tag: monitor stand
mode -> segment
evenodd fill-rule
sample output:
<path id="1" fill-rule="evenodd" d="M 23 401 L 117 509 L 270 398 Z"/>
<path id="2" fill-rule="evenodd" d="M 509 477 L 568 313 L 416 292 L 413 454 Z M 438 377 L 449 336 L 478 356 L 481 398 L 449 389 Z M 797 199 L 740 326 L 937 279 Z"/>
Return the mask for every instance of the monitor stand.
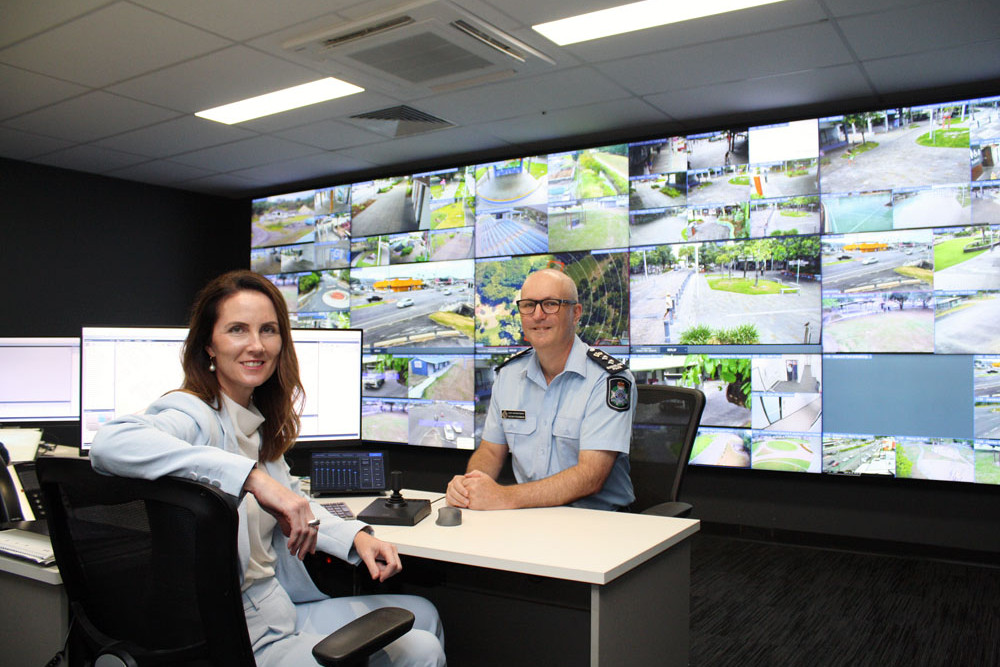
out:
<path id="1" fill-rule="evenodd" d="M 413 526 L 429 515 L 431 510 L 429 500 L 407 500 L 400 494 L 401 484 L 401 471 L 392 471 L 390 475 L 392 492 L 388 499 L 376 499 L 357 515 L 358 519 L 366 523 L 374 525 L 394 525 Z"/>

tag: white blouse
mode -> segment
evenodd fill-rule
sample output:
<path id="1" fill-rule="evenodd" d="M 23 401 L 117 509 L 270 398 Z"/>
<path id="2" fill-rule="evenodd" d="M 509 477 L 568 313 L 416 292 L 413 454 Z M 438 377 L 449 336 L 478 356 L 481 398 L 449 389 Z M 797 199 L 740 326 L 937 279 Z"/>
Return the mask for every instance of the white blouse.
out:
<path id="1" fill-rule="evenodd" d="M 254 582 L 275 576 L 274 564 L 277 559 L 272 546 L 272 532 L 277 525 L 277 520 L 269 513 L 262 509 L 253 494 L 246 494 L 244 501 L 247 506 L 247 514 L 250 549 L 249 563 L 245 572 L 242 590 L 247 590 Z M 254 461 L 258 461 L 261 442 L 259 427 L 264 423 L 264 418 L 252 402 L 248 410 L 220 391 L 223 398 L 223 405 L 235 429 L 237 440 L 242 454 Z M 266 474 L 266 469 L 262 466 L 257 468 Z"/>

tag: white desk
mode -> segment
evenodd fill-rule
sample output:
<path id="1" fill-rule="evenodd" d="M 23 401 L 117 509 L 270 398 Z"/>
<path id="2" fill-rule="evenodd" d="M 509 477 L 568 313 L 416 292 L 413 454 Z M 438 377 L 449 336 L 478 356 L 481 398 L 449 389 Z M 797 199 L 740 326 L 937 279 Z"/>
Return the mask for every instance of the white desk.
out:
<path id="1" fill-rule="evenodd" d="M 68 632 L 69 612 L 67 599 L 58 568 L 54 566 L 43 567 L 27 561 L 0 555 L 0 647 L 0 660 L 6 665 L 44 665 L 60 650 Z"/>
<path id="2" fill-rule="evenodd" d="M 522 621 L 516 628 L 509 626 L 499 633 L 518 642 L 524 664 L 540 664 L 532 653 L 542 642 L 583 638 L 554 637 L 576 629 L 589 636 L 589 646 L 585 650 L 590 665 L 686 665 L 688 661 L 690 550 L 686 539 L 699 530 L 699 521 L 561 507 L 487 512 L 464 510 L 462 526 L 440 527 L 434 521 L 444 500 L 433 503 L 431 515 L 415 527 L 375 526 L 377 536 L 396 544 L 401 554 L 443 563 L 497 571 L 495 575 L 480 570 L 477 580 L 484 581 L 505 572 L 528 576 L 526 588 L 536 587 L 541 598 L 549 596 L 548 580 L 564 582 L 551 599 L 531 601 L 540 623 L 546 623 L 564 610 L 571 610 L 567 618 L 554 623 L 551 635 Z M 451 626 L 457 623 L 466 633 L 475 627 L 502 624 L 490 608 L 475 608 L 465 605 L 458 618 L 448 618 L 442 609 L 446 633 L 456 634 Z M 500 590 L 488 591 L 475 584 L 466 599 L 490 602 L 476 607 L 492 607 L 493 597 L 519 597 L 506 578 L 500 581 Z M 476 659 L 477 664 L 495 664 L 505 661 L 490 643 L 478 642 L 482 652 Z M 344 499 L 357 514 L 372 499 Z M 532 612 L 512 604 L 509 611 L 514 619 Z M 572 619 L 574 608 L 586 616 L 587 628 Z M 421 492 L 404 492 L 405 497 L 428 497 Z M 419 591 L 437 602 L 435 590 Z M 534 630 L 539 635 L 530 642 L 525 633 Z M 404 579 L 409 566 L 404 560 Z"/>

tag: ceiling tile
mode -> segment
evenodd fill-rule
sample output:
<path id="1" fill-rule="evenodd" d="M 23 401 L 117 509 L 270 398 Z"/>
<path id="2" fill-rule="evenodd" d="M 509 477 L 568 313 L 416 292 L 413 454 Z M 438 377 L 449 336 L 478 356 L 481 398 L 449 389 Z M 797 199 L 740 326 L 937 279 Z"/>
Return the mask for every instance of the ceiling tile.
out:
<path id="1" fill-rule="evenodd" d="M 323 153 L 234 172 L 234 175 L 247 177 L 255 180 L 279 184 L 285 183 L 290 184 L 313 180 L 330 178 L 332 185 L 338 174 L 345 174 L 374 168 L 378 166 L 368 161 L 331 153 Z M 275 191 L 282 189 L 280 185 L 276 185 Z"/>
<path id="2" fill-rule="evenodd" d="M 68 2 L 61 0 L 33 0 L 25 2 L 5 2 L 3 8 L 3 19 L 0 23 L 0 47 L 6 46 L 16 41 L 24 39 L 85 14 L 103 5 L 110 4 L 108 0 L 75 0 Z"/>
<path id="3" fill-rule="evenodd" d="M 974 43 L 995 38 L 1000 27 L 1000 4 L 992 0 L 975 0 L 971 2 L 952 2 L 902 8 L 876 15 L 865 15 L 838 20 L 846 39 L 861 60 L 903 55 L 959 46 L 969 44 L 968 57 L 979 58 Z M 942 29 L 945 24 L 949 29 Z"/>
<path id="4" fill-rule="evenodd" d="M 133 180 L 160 185 L 172 185 L 184 181 L 211 175 L 216 172 L 166 160 L 156 160 L 109 171 L 108 176 Z"/>
<path id="5" fill-rule="evenodd" d="M 970 48 L 965 46 L 928 53 L 911 54 L 906 56 L 876 60 L 862 63 L 879 92 L 886 94 L 973 82 L 1000 76 L 1000 39 L 974 45 L 974 57 L 970 57 Z M 984 90 L 982 94 L 997 94 L 995 89 Z"/>
<path id="6" fill-rule="evenodd" d="M 0 61 L 61 79 L 91 86 L 104 86 L 136 76 L 151 69 L 176 63 L 225 46 L 229 43 L 209 33 L 127 3 L 116 3 L 0 51 Z"/>
<path id="7" fill-rule="evenodd" d="M 842 17 L 857 14 L 868 14 L 897 9 L 908 9 L 923 4 L 932 4 L 940 0 L 824 0 L 825 5 L 833 16 Z"/>
<path id="8" fill-rule="evenodd" d="M 95 145 L 152 157 L 166 157 L 252 137 L 257 134 L 236 127 L 210 121 L 190 115 L 186 115 L 179 118 L 97 141 Z"/>
<path id="9" fill-rule="evenodd" d="M 609 77 L 638 94 L 645 95 L 709 84 L 737 82 L 752 78 L 793 72 L 851 62 L 850 55 L 831 26 L 826 23 L 807 26 L 679 49 L 666 54 L 655 54 L 594 66 Z"/>
<path id="10" fill-rule="evenodd" d="M 574 0 L 570 2 L 538 2 L 538 0 L 495 0 L 494 4 L 507 14 L 516 17 L 527 25 L 531 25 L 560 19 L 605 8 L 624 3 L 611 0 Z"/>
<path id="11" fill-rule="evenodd" d="M 298 127 L 276 133 L 277 136 L 290 140 L 328 150 L 335 150 L 385 140 L 382 136 L 345 123 L 330 120 Z"/>
<path id="12" fill-rule="evenodd" d="M 138 4 L 176 19 L 194 25 L 236 41 L 243 41 L 274 31 L 278 28 L 294 23 L 306 22 L 334 11 L 340 6 L 356 4 L 356 0 L 283 0 L 279 3 L 272 0 L 187 0 L 172 0 L 168 3 L 158 0 L 133 0 Z"/>
<path id="13" fill-rule="evenodd" d="M 454 154 L 454 147 L 460 147 L 464 151 L 472 152 L 488 150 L 506 146 L 505 142 L 490 136 L 475 128 L 451 128 L 393 140 L 339 151 L 340 154 L 362 160 L 367 160 L 379 166 L 399 165 L 406 162 L 422 161 L 440 159 L 450 153 Z"/>
<path id="14" fill-rule="evenodd" d="M 549 111 L 627 97 L 627 92 L 617 85 L 611 77 L 605 77 L 587 66 L 541 75 L 422 99 L 415 104 L 424 111 L 458 124 L 470 124 L 485 121 L 517 117 L 532 112 Z"/>
<path id="15" fill-rule="evenodd" d="M 662 125 L 672 121 L 667 115 L 644 101 L 634 98 L 619 100 L 549 112 L 544 116 L 537 114 L 488 123 L 477 126 L 490 134 L 513 144 L 550 141 L 560 136 L 585 135 L 618 129 L 639 128 Z"/>
<path id="16" fill-rule="evenodd" d="M 146 161 L 147 158 L 130 154 L 89 145 L 79 145 L 63 150 L 54 152 L 35 159 L 34 161 L 43 164 L 86 172 L 102 174 L 114 169 Z"/>
<path id="17" fill-rule="evenodd" d="M 0 127 L 0 156 L 13 159 L 29 160 L 45 154 L 71 146 L 71 142 Z"/>
<path id="18" fill-rule="evenodd" d="M 166 120 L 178 114 L 171 111 L 102 92 L 93 92 L 28 113 L 7 121 L 3 124 L 13 128 L 78 142 L 87 142 Z"/>
<path id="19" fill-rule="evenodd" d="M 682 92 L 653 95 L 644 98 L 674 118 L 701 126 L 716 118 L 728 116 L 738 117 L 756 111 L 780 112 L 784 108 L 804 106 L 832 100 L 849 100 L 871 95 L 870 88 L 856 66 L 849 65 L 689 89 Z"/>
<path id="20" fill-rule="evenodd" d="M 250 190 L 257 189 L 269 185 L 266 183 L 228 174 L 215 174 L 215 175 L 186 180 L 182 182 L 184 189 L 213 195 L 237 197 L 242 195 Z"/>
<path id="21" fill-rule="evenodd" d="M 317 149 L 277 138 L 260 136 L 223 145 L 195 151 L 172 157 L 172 160 L 180 163 L 221 172 L 228 172 L 317 153 Z"/>
<path id="22" fill-rule="evenodd" d="M 0 119 L 8 118 L 17 114 L 25 112 L 87 92 L 87 88 L 0 64 L 0 90 L 5 91 L 0 97 Z"/>
<path id="23" fill-rule="evenodd" d="M 320 73 L 243 46 L 234 46 L 112 86 L 110 90 L 122 95 L 191 113 L 280 89 L 322 78 Z"/>

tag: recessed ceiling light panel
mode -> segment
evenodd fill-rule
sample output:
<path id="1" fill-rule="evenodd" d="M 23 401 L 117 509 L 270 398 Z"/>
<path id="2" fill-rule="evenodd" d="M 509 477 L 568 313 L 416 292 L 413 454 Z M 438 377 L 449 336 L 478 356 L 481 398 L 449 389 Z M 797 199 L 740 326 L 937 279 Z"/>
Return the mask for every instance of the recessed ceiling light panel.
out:
<path id="1" fill-rule="evenodd" d="M 306 106 L 357 93 L 364 92 L 362 88 L 335 78 L 330 77 L 316 81 L 292 87 L 206 110 L 197 112 L 196 116 L 226 124 L 233 124 Z"/>
<path id="2" fill-rule="evenodd" d="M 561 46 L 673 23 L 779 2 L 784 0 L 703 0 L 687 3 L 676 0 L 646 0 L 532 26 L 534 30 Z"/>

